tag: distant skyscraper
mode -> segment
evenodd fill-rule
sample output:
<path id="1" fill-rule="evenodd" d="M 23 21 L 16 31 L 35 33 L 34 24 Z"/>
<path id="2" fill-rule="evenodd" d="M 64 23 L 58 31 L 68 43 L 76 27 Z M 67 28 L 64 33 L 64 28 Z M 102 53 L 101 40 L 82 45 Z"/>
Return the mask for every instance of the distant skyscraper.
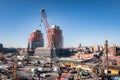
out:
<path id="1" fill-rule="evenodd" d="M 81 42 L 80 44 L 79 42 L 78 49 L 82 47 L 81 44 Z"/>
<path id="2" fill-rule="evenodd" d="M 43 47 L 44 46 L 43 33 L 39 30 L 34 30 L 30 35 L 29 39 L 29 43 L 27 44 L 29 44 L 29 48 L 32 49 L 34 49 L 38 47 Z"/>
<path id="3" fill-rule="evenodd" d="M 48 32 L 51 34 L 49 39 L 49 35 L 47 35 L 47 45 L 48 47 L 52 46 L 51 41 L 48 40 L 51 39 L 53 43 L 55 48 L 63 48 L 63 40 L 62 31 L 59 26 L 54 25 L 50 28 L 49 28 Z"/>
<path id="4" fill-rule="evenodd" d="M 2 52 L 3 48 L 3 44 L 0 43 L 0 52 Z"/>

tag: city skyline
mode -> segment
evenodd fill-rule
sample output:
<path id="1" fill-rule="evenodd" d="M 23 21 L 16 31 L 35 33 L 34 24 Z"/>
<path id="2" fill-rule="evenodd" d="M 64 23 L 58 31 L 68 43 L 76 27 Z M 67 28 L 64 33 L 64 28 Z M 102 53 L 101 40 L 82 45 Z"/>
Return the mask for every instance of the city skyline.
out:
<path id="1" fill-rule="evenodd" d="M 104 45 L 104 41 L 107 40 L 109 45 L 115 44 L 120 45 L 120 37 L 119 39 L 120 30 L 119 32 L 120 26 L 120 10 L 119 12 L 120 6 L 120 1 L 118 0 L 70 0 L 22 0 L 0 0 L 0 43 L 1 43 L 6 47 L 27 47 L 28 40 L 28 36 L 29 38 L 31 32 L 35 29 L 41 30 L 43 34 L 45 40 L 46 36 L 45 29 L 43 23 L 41 23 L 41 19 L 42 19 L 40 11 L 41 8 L 45 8 L 48 16 L 48 20 L 51 26 L 56 25 L 60 26 L 60 27 L 63 32 L 64 41 L 63 39 L 64 47 L 77 47 L 80 43 L 83 45 L 88 46 L 97 44 L 100 45 Z"/>

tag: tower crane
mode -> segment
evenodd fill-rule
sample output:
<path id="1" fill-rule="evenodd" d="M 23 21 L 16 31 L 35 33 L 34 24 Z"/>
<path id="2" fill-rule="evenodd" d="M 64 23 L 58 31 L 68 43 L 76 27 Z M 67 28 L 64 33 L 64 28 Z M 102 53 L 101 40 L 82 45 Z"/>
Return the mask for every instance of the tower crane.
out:
<path id="1" fill-rule="evenodd" d="M 50 26 L 47 18 L 47 14 L 44 8 L 41 9 L 42 18 L 42 22 L 44 22 L 44 24 L 47 36 L 48 40 L 48 44 L 49 43 L 51 44 L 47 47 L 50 47 L 51 51 L 51 55 L 50 53 L 51 57 L 51 69 L 52 67 L 52 59 L 53 61 L 56 67 L 57 66 L 58 68 L 57 64 L 58 66 L 57 62 L 56 49 L 54 43 L 52 39 L 52 35 L 50 31 L 49 30 Z"/>

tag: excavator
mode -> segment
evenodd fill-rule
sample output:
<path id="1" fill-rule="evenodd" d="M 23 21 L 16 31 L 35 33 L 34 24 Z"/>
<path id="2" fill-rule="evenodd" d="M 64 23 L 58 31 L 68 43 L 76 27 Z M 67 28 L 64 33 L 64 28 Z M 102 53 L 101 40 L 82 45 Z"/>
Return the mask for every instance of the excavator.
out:
<path id="1" fill-rule="evenodd" d="M 97 67 L 93 67 L 92 70 L 92 72 L 96 73 L 97 75 L 102 77 L 104 74 L 104 69 Z"/>

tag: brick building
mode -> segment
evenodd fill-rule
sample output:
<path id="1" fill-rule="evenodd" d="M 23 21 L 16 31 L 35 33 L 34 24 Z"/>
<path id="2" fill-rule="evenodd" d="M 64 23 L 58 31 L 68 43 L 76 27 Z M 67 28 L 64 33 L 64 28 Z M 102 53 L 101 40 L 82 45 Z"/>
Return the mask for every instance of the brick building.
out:
<path id="1" fill-rule="evenodd" d="M 34 49 L 38 47 L 43 47 L 44 45 L 43 33 L 39 30 L 35 29 L 37 30 L 34 30 L 30 35 L 28 43 L 29 41 L 29 48 L 33 48 Z"/>
<path id="2" fill-rule="evenodd" d="M 52 44 L 53 43 L 55 48 L 63 48 L 63 40 L 62 31 L 59 26 L 54 25 L 50 28 L 49 28 L 48 32 L 52 35 L 47 35 L 47 47 L 51 47 L 52 46 L 51 42 L 52 40 Z M 51 40 L 50 41 L 50 39 L 51 39 Z"/>

